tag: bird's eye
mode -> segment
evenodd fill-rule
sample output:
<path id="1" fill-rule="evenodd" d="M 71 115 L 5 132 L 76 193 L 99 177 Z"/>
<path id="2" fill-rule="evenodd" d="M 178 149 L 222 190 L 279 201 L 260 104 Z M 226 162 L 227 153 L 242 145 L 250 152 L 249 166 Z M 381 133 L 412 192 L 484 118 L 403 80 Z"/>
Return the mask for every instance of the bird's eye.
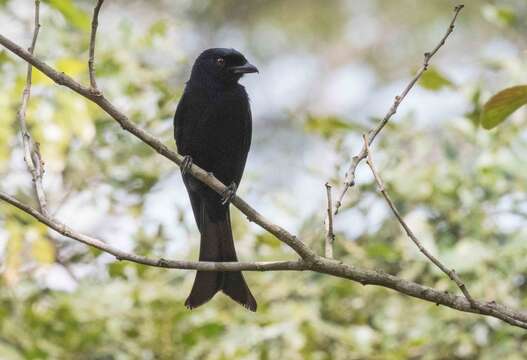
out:
<path id="1" fill-rule="evenodd" d="M 216 59 L 216 63 L 221 66 L 223 66 L 225 63 L 225 59 L 221 57 L 220 57 Z"/>

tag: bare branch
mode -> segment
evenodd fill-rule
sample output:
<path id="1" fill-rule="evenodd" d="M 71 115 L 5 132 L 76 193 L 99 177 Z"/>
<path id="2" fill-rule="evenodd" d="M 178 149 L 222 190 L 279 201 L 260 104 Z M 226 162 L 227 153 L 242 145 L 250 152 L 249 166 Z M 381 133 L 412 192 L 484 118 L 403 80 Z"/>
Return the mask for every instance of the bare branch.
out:
<path id="1" fill-rule="evenodd" d="M 95 60 L 94 56 L 96 40 L 96 36 L 98 24 L 98 18 L 99 12 L 104 0 L 98 0 L 94 8 L 91 27 L 91 32 L 89 50 L 89 59 L 88 63 L 90 82 L 91 89 L 94 94 L 100 94 L 100 93 L 97 87 L 95 76 L 94 62 Z"/>
<path id="2" fill-rule="evenodd" d="M 409 92 L 428 68 L 431 59 L 445 43 L 447 39 L 454 29 L 456 20 L 464 5 L 459 5 L 454 8 L 454 15 L 446 32 L 443 37 L 433 50 L 424 54 L 424 61 L 421 67 L 415 76 L 398 96 L 396 96 L 393 104 L 387 113 L 379 124 L 368 132 L 369 145 L 372 144 L 376 137 L 385 126 L 393 115 L 396 113 L 399 106 Z M 350 187 L 354 186 L 355 182 L 355 175 L 356 169 L 360 162 L 366 158 L 366 149 L 364 145 L 358 155 L 353 156 L 351 164 L 345 176 L 344 187 L 335 205 L 335 214 L 337 214 L 342 204 L 343 198 Z"/>
<path id="3" fill-rule="evenodd" d="M 203 271 L 229 271 L 252 270 L 256 271 L 277 270 L 304 270 L 308 268 L 300 261 L 257 262 L 204 262 L 182 261 L 167 260 L 162 258 L 155 259 L 129 253 L 114 247 L 101 240 L 78 232 L 59 221 L 50 217 L 44 215 L 35 209 L 20 202 L 14 198 L 7 194 L 0 192 L 0 199 L 14 206 L 28 214 L 55 231 L 62 235 L 115 256 L 119 260 L 125 260 L 145 265 L 160 267 L 182 269 L 193 269 Z"/>
<path id="4" fill-rule="evenodd" d="M 475 306 L 470 303 L 463 297 L 440 291 L 409 281 L 385 273 L 359 268 L 341 263 L 342 262 L 317 256 L 314 261 L 308 262 L 304 260 L 292 261 L 262 262 L 212 262 L 190 261 L 178 261 L 159 258 L 155 259 L 125 252 L 112 246 L 101 240 L 77 232 L 57 220 L 45 216 L 36 210 L 20 202 L 7 194 L 0 192 L 0 199 L 20 209 L 57 232 L 65 236 L 108 253 L 120 260 L 124 260 L 150 266 L 178 269 L 209 271 L 300 271 L 309 270 L 351 280 L 366 285 L 370 284 L 389 288 L 404 294 L 439 305 L 443 305 L 460 311 L 485 315 L 500 319 L 512 325 L 527 329 L 527 313 L 511 309 L 505 306 L 492 302 L 475 301 Z"/>
<path id="5" fill-rule="evenodd" d="M 476 301 L 476 306 L 474 306 L 463 296 L 458 296 L 442 291 L 438 291 L 428 287 L 384 273 L 371 270 L 362 269 L 330 259 L 321 258 L 315 262 L 310 270 L 335 276 L 344 278 L 358 282 L 364 285 L 370 284 L 389 288 L 412 297 L 419 298 L 439 305 L 443 305 L 460 311 L 480 314 L 498 318 L 514 326 L 527 329 L 527 312 L 514 310 L 498 304 L 493 301 L 489 302 Z"/>
<path id="6" fill-rule="evenodd" d="M 330 184 L 326 182 L 325 187 L 326 187 L 327 203 L 327 212 L 325 222 L 326 227 L 325 248 L 325 258 L 333 258 L 333 245 L 335 237 L 333 230 L 333 215 L 332 196 L 331 192 L 332 188 Z"/>
<path id="7" fill-rule="evenodd" d="M 28 169 L 32 177 L 33 187 L 39 206 L 41 212 L 47 214 L 48 212 L 46 196 L 43 188 L 42 179 L 44 172 L 43 162 L 40 154 L 39 145 L 33 139 L 27 128 L 26 119 L 26 112 L 30 97 L 32 81 L 32 65 L 28 62 L 25 88 L 24 88 L 20 107 L 17 113 L 18 120 L 24 148 L 24 159 Z M 31 45 L 28 50 L 30 54 L 34 53 L 40 27 L 39 17 L 40 9 L 40 0 L 35 0 L 34 27 Z"/>
<path id="8" fill-rule="evenodd" d="M 366 147 L 367 163 L 371 170 L 378 187 L 378 189 L 388 204 L 394 215 L 405 231 L 409 238 L 413 241 L 420 251 L 422 253 L 435 265 L 453 281 L 454 281 L 459 288 L 470 303 L 474 305 L 474 301 L 466 287 L 454 270 L 450 270 L 445 266 L 425 248 L 406 223 L 386 190 L 383 182 L 374 165 L 367 136 L 365 133 L 363 137 L 365 149 Z"/>
<path id="9" fill-rule="evenodd" d="M 91 89 L 79 83 L 66 74 L 57 71 L 2 35 L 0 35 L 0 44 L 38 69 L 56 83 L 67 87 L 96 104 L 120 124 L 123 129 L 129 132 L 151 147 L 157 152 L 180 166 L 183 160 L 182 156 L 171 150 L 156 138 L 144 130 L 138 127 L 131 121 L 101 94 L 94 94 Z M 230 202 L 247 216 L 248 220 L 256 223 L 292 248 L 299 256 L 308 261 L 312 261 L 316 257 L 315 253 L 296 237 L 281 227 L 272 223 L 237 195 Z M 188 172 L 215 191 L 220 194 L 224 192 L 226 188 L 214 175 L 193 164 Z"/>
<path id="10" fill-rule="evenodd" d="M 371 170 L 379 190 L 388 204 L 394 215 L 405 231 L 407 235 L 424 255 L 456 284 L 463 294 L 471 308 L 475 309 L 482 313 L 489 311 L 492 313 L 496 312 L 495 304 L 493 302 L 483 303 L 474 300 L 463 282 L 454 270 L 449 269 L 444 265 L 425 248 L 405 222 L 385 188 L 382 180 L 374 165 L 369 146 L 369 142 L 366 134 L 363 135 L 364 145 L 366 149 L 367 163 Z M 527 324 L 524 319 L 519 321 L 505 314 L 501 314 L 506 316 L 503 320 L 510 324 L 526 328 Z"/>

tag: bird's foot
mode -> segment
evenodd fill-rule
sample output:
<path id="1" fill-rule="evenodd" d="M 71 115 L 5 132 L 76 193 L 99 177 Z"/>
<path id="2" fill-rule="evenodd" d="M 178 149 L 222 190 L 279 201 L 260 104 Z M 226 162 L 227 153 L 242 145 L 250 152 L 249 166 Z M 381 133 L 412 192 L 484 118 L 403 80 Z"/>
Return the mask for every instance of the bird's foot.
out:
<path id="1" fill-rule="evenodd" d="M 182 175 L 185 175 L 190 169 L 192 167 L 193 161 L 192 157 L 189 155 L 185 155 L 182 162 L 181 167 L 181 171 Z"/>
<path id="2" fill-rule="evenodd" d="M 236 195 L 237 185 L 235 182 L 233 182 L 221 193 L 222 199 L 221 197 L 222 205 L 229 204 L 234 197 Z"/>

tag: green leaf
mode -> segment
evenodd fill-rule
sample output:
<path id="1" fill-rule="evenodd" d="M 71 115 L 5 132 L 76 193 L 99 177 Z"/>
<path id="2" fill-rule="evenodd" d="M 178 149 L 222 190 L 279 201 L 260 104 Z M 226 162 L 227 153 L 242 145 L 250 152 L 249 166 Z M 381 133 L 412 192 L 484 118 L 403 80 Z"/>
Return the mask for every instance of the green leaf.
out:
<path id="1" fill-rule="evenodd" d="M 513 9 L 506 7 L 502 7 L 488 4 L 482 7 L 483 17 L 490 22 L 500 26 L 508 26 L 514 24 L 517 20 L 517 16 Z"/>
<path id="2" fill-rule="evenodd" d="M 32 242 L 31 251 L 33 258 L 42 264 L 52 264 L 55 260 L 56 255 L 55 254 L 55 248 L 53 244 L 47 239 L 43 237 L 39 237 Z"/>
<path id="3" fill-rule="evenodd" d="M 8 285 L 15 285 L 19 280 L 19 270 L 23 263 L 22 257 L 24 236 L 22 227 L 11 219 L 7 221 L 5 227 L 9 235 L 9 239 L 7 243 L 5 254 L 3 275 Z"/>
<path id="4" fill-rule="evenodd" d="M 125 269 L 127 265 L 125 262 L 114 262 L 108 265 L 108 269 L 109 275 L 113 278 L 126 278 Z"/>
<path id="5" fill-rule="evenodd" d="M 167 31 L 167 25 L 166 21 L 162 20 L 159 20 L 151 25 L 147 32 L 143 40 L 145 46 L 151 46 L 155 38 L 165 36 Z"/>
<path id="6" fill-rule="evenodd" d="M 419 81 L 419 85 L 424 88 L 429 90 L 436 91 L 440 90 L 446 87 L 454 87 L 454 83 L 444 75 L 436 69 L 431 67 L 426 71 L 424 72 Z"/>
<path id="7" fill-rule="evenodd" d="M 158 36 L 163 36 L 166 34 L 167 26 L 166 22 L 162 20 L 160 20 L 151 25 L 148 31 L 149 35 L 155 36 L 160 35 Z"/>
<path id="8" fill-rule="evenodd" d="M 86 13 L 76 6 L 72 0 L 49 0 L 50 6 L 58 10 L 70 24 L 79 29 L 87 32 L 90 28 L 90 17 Z"/>
<path id="9" fill-rule="evenodd" d="M 381 258 L 387 261 L 395 261 L 399 259 L 399 255 L 398 255 L 396 250 L 391 245 L 384 243 L 378 242 L 373 243 L 368 243 L 366 250 L 369 257 L 376 258 Z"/>
<path id="10" fill-rule="evenodd" d="M 473 93 L 471 97 L 472 110 L 466 113 L 465 112 L 465 117 L 467 117 L 477 129 L 478 128 L 480 123 L 482 110 L 481 97 L 481 91 L 478 87 Z"/>
<path id="11" fill-rule="evenodd" d="M 12 59 L 7 55 L 7 51 L 3 50 L 1 50 L 0 53 L 0 66 L 8 62 L 12 62 Z"/>
<path id="12" fill-rule="evenodd" d="M 266 245 L 271 247 L 272 248 L 277 248 L 281 246 L 281 242 L 278 240 L 272 235 L 268 233 L 263 233 L 256 236 L 256 240 L 258 245 Z"/>
<path id="13" fill-rule="evenodd" d="M 87 64 L 83 61 L 73 58 L 62 58 L 57 60 L 56 65 L 57 70 L 58 70 L 72 76 L 78 75 L 86 71 L 87 71 Z"/>
<path id="14" fill-rule="evenodd" d="M 519 108 L 527 103 L 527 85 L 523 85 L 521 86 L 516 86 L 505 89 L 492 96 L 488 102 L 483 107 L 483 109 L 480 122 L 485 129 L 492 129 L 501 123 L 509 116 Z"/>
<path id="15" fill-rule="evenodd" d="M 337 132 L 346 130 L 350 130 L 354 128 L 354 125 L 344 121 L 339 118 L 335 116 L 321 117 L 313 116 L 309 116 L 305 124 L 305 129 L 310 132 L 318 133 L 327 138 L 332 136 Z"/>

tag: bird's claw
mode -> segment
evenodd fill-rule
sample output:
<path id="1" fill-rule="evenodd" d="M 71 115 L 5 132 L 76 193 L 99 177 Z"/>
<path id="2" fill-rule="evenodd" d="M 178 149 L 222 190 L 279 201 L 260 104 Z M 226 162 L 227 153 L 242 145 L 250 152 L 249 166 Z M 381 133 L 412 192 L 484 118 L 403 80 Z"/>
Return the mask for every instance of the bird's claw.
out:
<path id="1" fill-rule="evenodd" d="M 237 185 L 235 182 L 233 182 L 225 189 L 221 195 L 222 196 L 221 200 L 222 205 L 229 204 L 234 197 L 236 195 Z"/>
<path id="2" fill-rule="evenodd" d="M 182 175 L 185 175 L 190 169 L 192 167 L 193 161 L 192 157 L 189 155 L 185 155 L 182 162 L 181 167 L 181 171 Z"/>

